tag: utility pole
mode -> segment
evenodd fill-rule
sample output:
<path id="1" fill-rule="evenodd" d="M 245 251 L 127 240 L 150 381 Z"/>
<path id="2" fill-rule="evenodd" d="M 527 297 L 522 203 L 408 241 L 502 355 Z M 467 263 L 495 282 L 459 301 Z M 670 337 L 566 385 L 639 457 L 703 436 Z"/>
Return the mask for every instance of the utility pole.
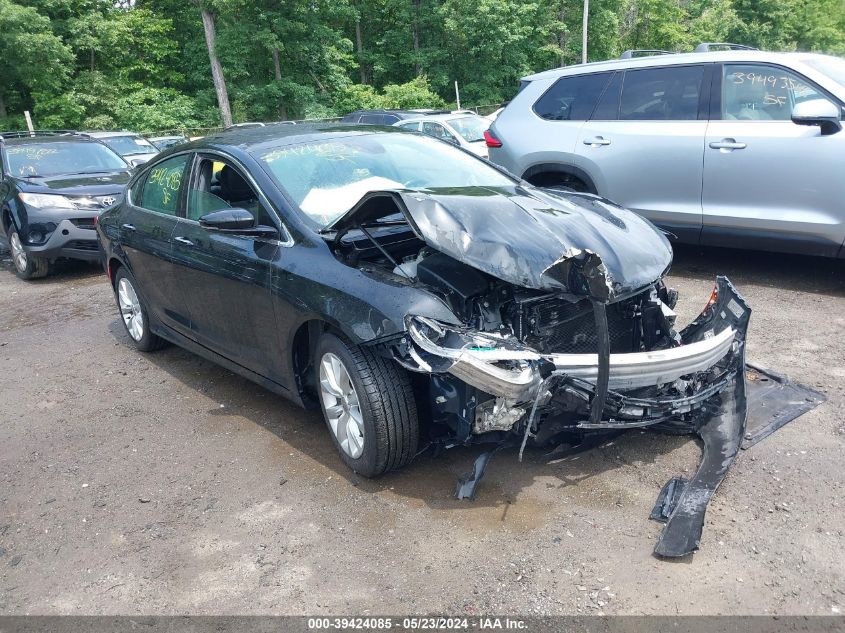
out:
<path id="1" fill-rule="evenodd" d="M 589 11 L 589 0 L 584 0 L 582 24 L 582 63 L 587 63 L 588 43 L 588 33 Z"/>

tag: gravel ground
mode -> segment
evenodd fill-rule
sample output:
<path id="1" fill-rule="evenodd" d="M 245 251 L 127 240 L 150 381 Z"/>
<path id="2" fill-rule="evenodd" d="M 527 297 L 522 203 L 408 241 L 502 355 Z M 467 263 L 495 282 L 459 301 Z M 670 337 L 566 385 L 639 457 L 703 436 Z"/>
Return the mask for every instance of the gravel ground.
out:
<path id="1" fill-rule="evenodd" d="M 748 358 L 826 393 L 830 400 L 740 456 L 710 505 L 700 552 L 680 562 L 659 561 L 650 554 L 662 526 L 646 518 L 660 489 L 670 477 L 694 471 L 700 452 L 691 438 L 632 432 L 611 444 L 549 466 L 534 452 L 520 465 L 510 453 L 494 458 L 474 503 L 452 500 L 455 477 L 466 470 L 478 450 L 456 449 L 438 458 L 424 457 L 406 469 L 375 481 L 359 480 L 341 464 L 320 419 L 249 382 L 175 347 L 145 356 L 129 347 L 105 278 L 97 268 L 69 263 L 48 279 L 27 283 L 13 277 L 6 254 L 0 275 L 0 614 L 377 614 L 384 613 L 519 614 L 845 614 L 845 414 L 845 262 L 719 250 L 679 249 L 670 281 L 681 292 L 680 321 L 690 320 L 707 301 L 716 272 L 728 274 L 753 307 Z"/>

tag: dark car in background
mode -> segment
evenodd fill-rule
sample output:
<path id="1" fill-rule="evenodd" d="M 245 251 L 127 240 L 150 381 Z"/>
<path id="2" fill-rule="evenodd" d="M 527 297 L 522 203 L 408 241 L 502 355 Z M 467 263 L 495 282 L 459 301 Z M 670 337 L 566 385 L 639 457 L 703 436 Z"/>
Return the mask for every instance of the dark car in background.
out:
<path id="1" fill-rule="evenodd" d="M 16 274 L 24 280 L 47 276 L 50 264 L 60 257 L 93 261 L 99 260 L 97 237 L 94 228 L 97 217 L 101 211 L 120 200 L 124 186 L 130 176 L 130 166 L 118 155 L 101 142 L 73 133 L 59 133 L 1 132 L 0 140 L 0 226 L 10 248 Z"/>
<path id="2" fill-rule="evenodd" d="M 369 110 L 360 110 L 352 112 L 344 116 L 340 121 L 344 123 L 353 123 L 371 125 L 392 125 L 401 120 L 416 118 L 434 114 L 448 114 L 449 110 L 421 109 L 406 110 L 394 109 L 371 109 Z"/>
<path id="3" fill-rule="evenodd" d="M 704 313 L 688 327 L 676 332 L 673 308 L 678 295 L 663 284 L 673 256 L 667 238 L 644 218 L 595 196 L 547 191 L 527 185 L 478 157 L 437 139 L 393 128 L 328 124 L 231 130 L 166 151 L 134 175 L 122 202 L 103 213 L 97 227 L 122 320 L 135 348 L 149 352 L 170 341 L 208 358 L 304 406 L 320 407 L 340 457 L 355 471 L 369 478 L 408 464 L 422 447 L 468 444 L 559 446 L 596 433 L 671 424 L 674 433 L 718 429 L 718 438 L 708 440 L 707 469 L 690 480 L 682 520 L 668 522 L 666 555 L 681 555 L 695 549 L 707 502 L 736 454 L 745 424 L 744 341 L 750 310 L 728 281 L 721 277 Z"/>

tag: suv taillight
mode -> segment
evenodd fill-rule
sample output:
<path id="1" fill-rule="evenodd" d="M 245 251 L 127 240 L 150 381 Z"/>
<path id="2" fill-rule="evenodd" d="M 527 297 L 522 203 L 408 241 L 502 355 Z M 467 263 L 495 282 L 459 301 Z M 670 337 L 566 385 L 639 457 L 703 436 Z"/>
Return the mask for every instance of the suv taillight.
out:
<path id="1" fill-rule="evenodd" d="M 484 137 L 487 148 L 499 148 L 503 146 L 502 142 L 488 129 L 484 131 Z"/>

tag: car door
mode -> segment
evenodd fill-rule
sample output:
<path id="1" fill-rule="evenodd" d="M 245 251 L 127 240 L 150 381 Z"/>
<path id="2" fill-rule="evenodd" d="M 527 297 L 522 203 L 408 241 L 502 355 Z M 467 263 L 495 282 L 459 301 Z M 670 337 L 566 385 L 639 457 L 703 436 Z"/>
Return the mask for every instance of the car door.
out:
<path id="1" fill-rule="evenodd" d="M 190 325 L 186 304 L 173 274 L 173 252 L 171 237 L 178 220 L 177 214 L 181 208 L 185 181 L 184 175 L 191 158 L 191 153 L 184 153 L 158 163 L 130 188 L 126 203 L 122 208 L 119 220 L 120 241 L 128 260 L 129 266 L 154 317 L 163 324 L 186 335 L 189 331 Z"/>
<path id="2" fill-rule="evenodd" d="M 191 320 L 191 335 L 196 342 L 265 377 L 277 376 L 282 362 L 270 286 L 272 265 L 280 247 L 279 235 L 272 237 L 250 235 L 242 232 L 214 230 L 201 225 L 199 221 L 206 214 L 226 208 L 245 208 L 253 214 L 259 225 L 281 228 L 268 203 L 242 169 L 230 159 L 210 154 L 199 154 L 192 169 L 185 207 L 185 216 L 178 221 L 173 240 L 178 282 L 187 303 Z"/>
<path id="3" fill-rule="evenodd" d="M 845 153 L 845 133 L 822 135 L 819 127 L 797 125 L 791 121 L 792 109 L 799 102 L 821 99 L 840 103 L 798 73 L 776 65 L 738 63 L 723 65 L 718 75 L 720 85 L 707 131 L 704 164 L 703 210 L 704 218 L 703 243 L 715 245 L 759 248 L 834 256 L 845 239 L 845 182 L 841 174 L 842 158 Z"/>
<path id="4" fill-rule="evenodd" d="M 638 212 L 684 241 L 698 241 L 702 221 L 701 197 L 702 165 L 709 99 L 710 63 L 636 69 L 617 72 L 609 83 L 588 121 L 581 127 L 576 144 L 577 166 L 591 176 L 599 194 Z"/>

